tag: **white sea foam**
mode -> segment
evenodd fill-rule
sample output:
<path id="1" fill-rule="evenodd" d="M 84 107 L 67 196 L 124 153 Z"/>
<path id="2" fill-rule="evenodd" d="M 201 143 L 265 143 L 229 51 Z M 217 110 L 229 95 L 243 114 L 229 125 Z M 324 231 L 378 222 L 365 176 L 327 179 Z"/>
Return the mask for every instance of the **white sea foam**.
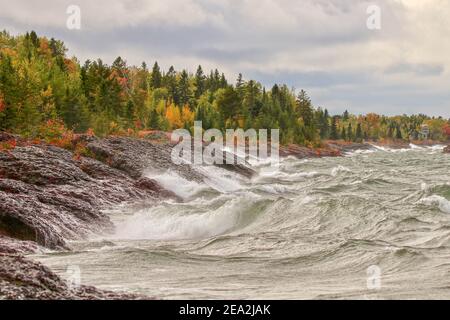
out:
<path id="1" fill-rule="evenodd" d="M 335 177 L 336 176 L 341 172 L 350 172 L 352 171 L 348 168 L 341 165 L 340 165 L 336 167 L 334 167 L 331 171 L 331 175 Z"/>
<path id="2" fill-rule="evenodd" d="M 435 195 L 433 195 L 428 197 L 421 200 L 420 199 L 420 203 L 431 206 L 437 206 L 442 212 L 450 214 L 450 201 L 445 198 L 441 196 Z"/>
<path id="3" fill-rule="evenodd" d="M 347 152 L 346 151 L 345 156 L 349 157 L 357 155 L 366 154 L 370 154 L 375 152 L 378 150 L 372 149 L 365 150 L 361 149 L 360 150 L 350 151 L 352 152 Z"/>
<path id="4" fill-rule="evenodd" d="M 203 190 L 208 188 L 208 186 L 199 183 L 191 180 L 187 180 L 186 178 L 182 177 L 177 173 L 171 170 L 168 170 L 164 172 L 157 172 L 147 171 L 145 175 L 147 177 L 157 181 L 164 188 L 173 192 L 177 195 L 183 198 L 188 198 Z"/>
<path id="5" fill-rule="evenodd" d="M 403 148 L 399 149 L 386 147 L 375 145 L 373 144 L 372 146 L 376 149 L 380 150 L 380 151 L 396 153 L 403 152 L 411 151 L 411 148 Z"/>
<path id="6" fill-rule="evenodd" d="M 424 148 L 420 146 L 410 143 L 410 148 L 413 150 L 423 150 Z"/>
<path id="7" fill-rule="evenodd" d="M 280 170 L 276 170 L 271 168 L 265 168 L 262 170 L 260 170 L 258 179 L 256 180 L 262 180 L 260 179 L 268 178 L 279 179 L 285 181 L 290 181 L 294 182 L 296 181 L 303 180 L 306 178 L 311 178 L 317 176 L 319 173 L 315 171 L 309 172 L 285 172 Z"/>
<path id="8" fill-rule="evenodd" d="M 244 196 L 231 199 L 215 210 L 201 211 L 200 213 L 197 208 L 193 213 L 192 208 L 179 208 L 178 210 L 165 206 L 159 206 L 141 210 L 137 212 L 131 217 L 116 226 L 116 233 L 113 237 L 117 239 L 162 240 L 201 239 L 223 234 L 237 227 L 242 220 L 244 215 L 255 206 L 255 202 L 261 197 L 251 193 Z"/>
<path id="9" fill-rule="evenodd" d="M 220 192 L 225 193 L 232 192 L 240 190 L 245 189 L 245 178 L 237 174 L 225 169 L 215 166 L 200 166 L 195 168 L 195 170 L 205 176 L 204 180 L 205 184 L 214 189 Z"/>

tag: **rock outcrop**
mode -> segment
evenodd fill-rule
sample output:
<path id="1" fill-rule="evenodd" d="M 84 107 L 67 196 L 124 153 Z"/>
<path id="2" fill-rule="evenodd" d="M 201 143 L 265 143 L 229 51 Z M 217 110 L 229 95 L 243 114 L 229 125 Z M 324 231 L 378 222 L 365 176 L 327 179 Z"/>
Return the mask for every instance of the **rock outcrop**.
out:
<path id="1" fill-rule="evenodd" d="M 54 249 L 68 249 L 66 241 L 82 239 L 93 233 L 98 234 L 113 231 L 113 225 L 104 210 L 117 204 L 145 202 L 147 204 L 167 198 L 174 198 L 180 200 L 174 193 L 165 189 L 154 180 L 148 170 L 163 171 L 170 170 L 191 181 L 202 181 L 205 177 L 189 165 L 176 165 L 171 160 L 171 153 L 173 145 L 168 142 L 153 142 L 143 139 L 123 137 L 112 137 L 101 139 L 86 135 L 77 135 L 73 141 L 73 145 L 82 144 L 85 156 L 76 155 L 70 151 L 50 145 L 27 142 L 18 136 L 0 132 L 0 142 L 13 141 L 18 146 L 0 152 L 0 299 L 119 299 L 140 298 L 135 296 L 102 291 L 88 287 L 71 288 L 61 279 L 44 266 L 26 258 L 26 254 L 39 250 L 39 246 Z M 251 178 L 253 171 L 246 166 L 237 165 L 223 167 Z"/>
<path id="2" fill-rule="evenodd" d="M 373 149 L 373 146 L 367 143 L 349 143 L 347 142 L 343 143 L 339 141 L 327 141 L 322 148 L 318 148 L 314 149 L 302 146 L 296 145 L 280 146 L 280 156 L 286 157 L 287 156 L 292 156 L 300 159 L 307 158 L 334 157 L 341 156 L 346 153 L 358 150 L 366 150 Z"/>
<path id="3" fill-rule="evenodd" d="M 0 152 L 0 227 L 0 234 L 21 240 L 34 241 L 43 246 L 54 249 L 65 247 L 65 240 L 80 239 L 92 232 L 98 233 L 111 230 L 112 225 L 108 217 L 100 209 L 115 204 L 134 200 L 171 196 L 170 192 L 166 191 L 155 182 L 144 186 L 138 180 L 131 177 L 128 173 L 91 158 L 82 158 L 76 161 L 71 152 L 57 147 L 45 145 L 32 145 L 34 146 L 18 147 L 8 152 Z"/>
<path id="4" fill-rule="evenodd" d="M 30 260 L 23 255 L 37 250 L 35 243 L 20 241 L 0 236 L 0 299 L 28 299 L 57 300 L 66 299 L 75 300 L 80 299 L 87 300 L 100 299 L 104 300 L 117 299 L 145 299 L 145 297 L 134 295 L 99 290 L 93 287 L 85 286 L 73 286 L 68 282 L 62 279 L 46 267 L 39 263 Z"/>
<path id="5" fill-rule="evenodd" d="M 93 158 L 81 157 L 77 159 L 72 152 L 51 145 L 25 144 L 8 151 L 0 151 L 0 299 L 129 299 L 137 296 L 107 292 L 84 286 L 72 289 L 61 279 L 41 264 L 27 259 L 25 255 L 39 250 L 39 246 L 55 249 L 67 249 L 67 240 L 81 239 L 92 233 L 99 233 L 111 231 L 113 227 L 109 217 L 101 210 L 119 203 L 141 201 L 157 201 L 161 198 L 176 197 L 172 192 L 166 190 L 155 181 L 142 175 L 147 165 L 152 164 L 164 168 L 170 165 L 157 158 L 159 154 L 169 154 L 162 146 L 155 146 L 148 142 L 135 139 L 121 138 L 99 139 L 92 137 L 82 136 L 77 139 L 86 143 Z M 20 137 L 2 133 L 0 137 L 1 141 L 19 140 Z"/>

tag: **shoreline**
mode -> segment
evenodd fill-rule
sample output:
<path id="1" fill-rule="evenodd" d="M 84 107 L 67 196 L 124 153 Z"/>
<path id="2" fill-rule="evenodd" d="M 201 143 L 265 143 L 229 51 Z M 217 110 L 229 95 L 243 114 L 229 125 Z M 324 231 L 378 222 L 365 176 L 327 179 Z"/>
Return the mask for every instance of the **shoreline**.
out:
<path id="1" fill-rule="evenodd" d="M 130 294 L 110 292 L 84 286 L 72 288 L 62 279 L 45 266 L 26 257 L 44 248 L 59 250 L 70 250 L 65 241 L 83 239 L 92 233 L 105 233 L 111 231 L 113 227 L 111 219 L 101 210 L 122 203 L 131 203 L 139 201 L 158 201 L 169 198 L 178 198 L 175 194 L 147 176 L 146 169 L 149 165 L 158 170 L 172 170 L 189 180 L 199 181 L 204 178 L 189 165 L 175 165 L 170 160 L 171 143 L 141 138 L 119 137 L 98 138 L 84 135 L 77 135 L 76 142 L 82 141 L 91 157 L 77 156 L 75 152 L 47 144 L 36 144 L 23 140 L 10 150 L 0 152 L 0 195 L 4 200 L 0 205 L 0 256 L 4 262 L 0 267 L 0 299 L 150 299 Z M 280 157 L 293 156 L 299 158 L 339 157 L 353 151 L 374 149 L 374 145 L 369 142 L 359 143 L 351 143 L 340 141 L 327 141 L 323 148 L 314 149 L 296 145 L 280 146 Z M 244 166 L 221 166 L 244 176 L 252 176 L 253 172 L 251 168 Z M 411 143 L 395 141 L 376 145 L 395 149 L 411 148 Z M 13 138 L 22 139 L 17 136 L 0 133 L 0 142 Z M 426 141 L 421 146 L 444 145 L 450 144 Z"/>

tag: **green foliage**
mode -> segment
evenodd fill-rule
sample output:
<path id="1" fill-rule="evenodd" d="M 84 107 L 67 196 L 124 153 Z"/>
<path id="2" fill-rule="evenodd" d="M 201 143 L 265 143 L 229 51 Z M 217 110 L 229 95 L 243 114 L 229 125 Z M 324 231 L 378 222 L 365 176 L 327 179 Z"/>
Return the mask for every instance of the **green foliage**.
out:
<path id="1" fill-rule="evenodd" d="M 0 35 L 0 129 L 36 137 L 53 132 L 44 130 L 48 126 L 69 132 L 93 132 L 98 135 L 118 134 L 140 130 L 171 130 L 177 128 L 191 128 L 194 120 L 202 120 L 204 129 L 213 128 L 225 129 L 230 128 L 280 129 L 280 139 L 283 144 L 293 143 L 316 146 L 325 139 L 355 141 L 386 139 L 420 139 L 424 124 L 429 131 L 429 138 L 445 140 L 450 136 L 450 125 L 446 119 L 429 117 L 422 115 L 387 117 L 374 114 L 355 116 L 346 111 L 342 115 L 330 116 L 328 109 L 315 108 L 307 93 L 303 89 L 298 93 L 284 85 L 276 84 L 268 91 L 256 80 L 245 80 L 240 73 L 235 84 L 229 84 L 224 74 L 215 69 L 207 73 L 199 65 L 194 75 L 185 70 L 178 73 L 172 65 L 165 73 L 157 63 L 149 71 L 145 62 L 139 67 L 128 65 L 120 56 L 109 66 L 99 59 L 81 64 L 75 57 L 67 58 L 67 49 L 62 41 L 40 37 L 33 31 L 20 36 L 12 36 L 4 30 Z"/>

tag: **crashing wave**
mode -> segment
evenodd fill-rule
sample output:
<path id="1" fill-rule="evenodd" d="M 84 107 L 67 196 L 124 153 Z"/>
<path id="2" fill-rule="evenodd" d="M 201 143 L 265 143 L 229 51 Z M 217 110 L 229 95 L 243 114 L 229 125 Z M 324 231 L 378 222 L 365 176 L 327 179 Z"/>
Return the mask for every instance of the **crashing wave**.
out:
<path id="1" fill-rule="evenodd" d="M 432 196 L 427 197 L 420 200 L 420 203 L 430 206 L 437 206 L 442 212 L 450 214 L 450 201 L 445 198 L 441 196 L 436 195 L 432 195 Z"/>

